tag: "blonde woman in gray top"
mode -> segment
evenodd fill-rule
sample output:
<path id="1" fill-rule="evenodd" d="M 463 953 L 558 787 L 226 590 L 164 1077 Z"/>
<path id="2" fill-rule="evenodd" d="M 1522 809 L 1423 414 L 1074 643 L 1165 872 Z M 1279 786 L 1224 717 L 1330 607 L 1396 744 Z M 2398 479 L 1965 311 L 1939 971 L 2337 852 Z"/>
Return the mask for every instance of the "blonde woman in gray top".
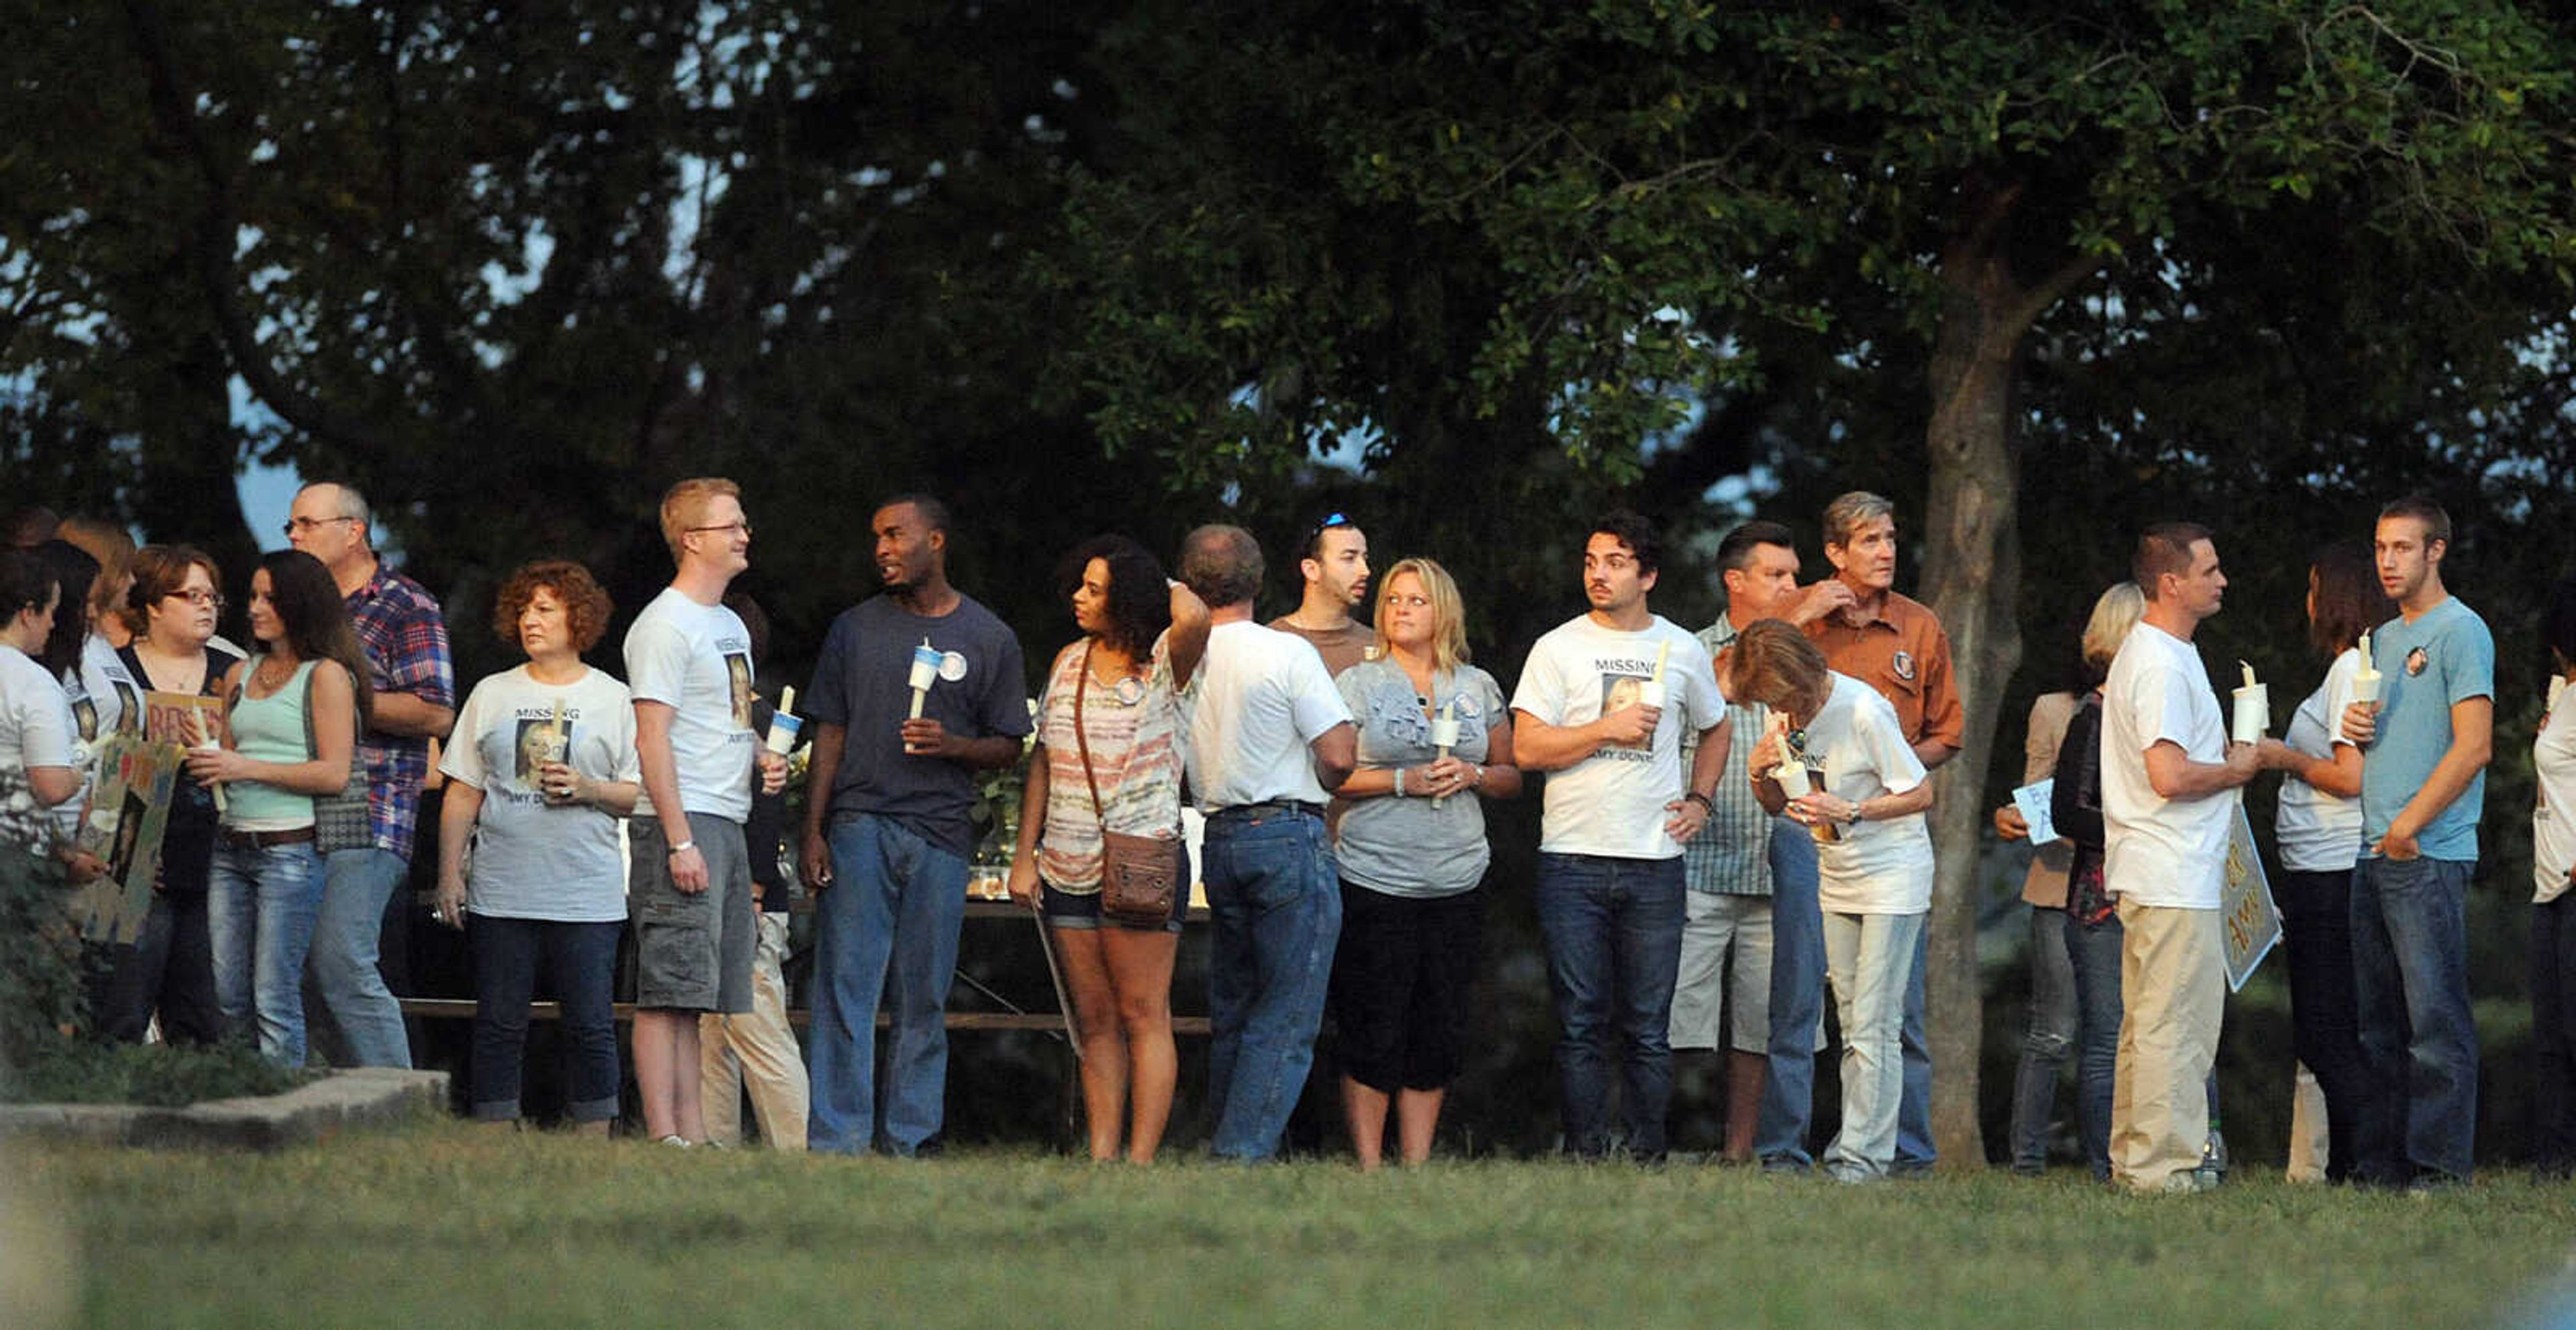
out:
<path id="1" fill-rule="evenodd" d="M 1460 596 L 1450 576 L 1433 560 L 1412 557 L 1393 566 L 1379 586 L 1374 655 L 1341 673 L 1335 681 L 1356 725 L 1358 766 L 1337 793 L 1351 805 L 1340 824 L 1337 851 L 1344 914 L 1328 992 L 1344 1067 L 1340 1085 L 1348 1125 L 1362 1169 L 1378 1167 L 1390 1104 L 1395 1111 L 1402 1162 L 1419 1165 L 1429 1154 L 1445 1092 L 1463 1061 L 1467 998 L 1480 961 L 1485 894 L 1479 888 L 1491 858 L 1479 797 L 1514 798 L 1521 788 L 1506 701 L 1492 676 L 1468 663 Z"/>

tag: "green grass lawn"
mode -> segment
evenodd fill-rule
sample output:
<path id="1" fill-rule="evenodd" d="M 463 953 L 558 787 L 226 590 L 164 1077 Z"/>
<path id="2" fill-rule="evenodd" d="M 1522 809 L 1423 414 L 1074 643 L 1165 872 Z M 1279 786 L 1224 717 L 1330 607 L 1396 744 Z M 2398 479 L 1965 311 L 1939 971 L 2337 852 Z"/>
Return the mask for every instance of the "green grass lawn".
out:
<path id="1" fill-rule="evenodd" d="M 267 1157 L 61 1149 L 0 1162 L 8 1262 L 69 1261 L 75 1323 L 94 1326 L 1104 1326 L 1885 1325 L 1916 1327 L 2299 1325 L 2339 1327 L 2497 1325 L 2524 1317 L 2576 1255 L 2576 1190 L 2500 1174 L 2472 1189 L 2423 1199 L 2301 1187 L 2249 1175 L 2213 1195 L 2144 1199 L 2106 1192 L 2071 1171 L 2037 1182 L 1993 1172 L 1855 1188 L 1729 1169 L 1482 1162 L 1365 1177 L 1332 1162 L 1241 1169 L 1187 1161 L 1139 1171 L 1024 1153 L 968 1153 L 920 1164 L 695 1151 L 537 1135 L 493 1135 L 444 1121 Z M 68 1256 L 26 1241 L 28 1215 L 68 1216 Z"/>

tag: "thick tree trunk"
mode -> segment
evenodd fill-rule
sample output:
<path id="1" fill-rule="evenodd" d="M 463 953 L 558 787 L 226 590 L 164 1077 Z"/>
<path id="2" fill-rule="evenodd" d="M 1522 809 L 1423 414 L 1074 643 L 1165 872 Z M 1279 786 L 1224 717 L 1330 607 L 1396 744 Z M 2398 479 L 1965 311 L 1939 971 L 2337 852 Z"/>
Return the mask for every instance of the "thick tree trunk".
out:
<path id="1" fill-rule="evenodd" d="M 1970 213 L 1943 255 L 1944 298 L 1930 369 L 1926 597 L 1949 634 L 1966 723 L 1961 752 L 1940 772 L 1932 821 L 1938 868 L 1928 931 L 1927 1035 L 1934 1068 L 1933 1127 L 1940 1158 L 1952 1168 L 1982 1168 L 1985 1162 L 1979 1107 L 1982 1008 L 1976 949 L 1977 892 L 1985 782 L 2003 687 L 2018 662 L 2021 644 L 2014 610 L 2019 572 L 2017 467 L 2010 416 L 2014 370 L 2023 327 L 2016 317 L 2020 296 L 2001 243 L 2013 202 L 2009 193 L 1980 192 L 1972 185 L 1965 203 Z"/>
<path id="2" fill-rule="evenodd" d="M 1981 1168 L 1986 1163 L 1978 1108 L 1982 1005 L 1976 950 L 1977 888 L 1982 833 L 1989 820 L 1984 791 L 2003 694 L 2022 654 L 2017 609 L 2021 557 L 2018 528 L 2018 440 L 2013 425 L 2014 386 L 2024 339 L 2041 314 L 2099 269 L 2098 257 L 2075 255 L 2034 285 L 2014 275 L 2008 245 L 2019 187 L 1974 177 L 1962 185 L 1960 222 L 1941 259 L 1943 302 L 1930 369 L 1927 600 L 1949 633 L 1966 723 L 1962 750 L 1940 773 L 1932 823 L 1938 861 L 1928 953 L 1927 1035 L 1934 1066 L 1933 1129 L 1941 1159 L 1952 1168 Z"/>

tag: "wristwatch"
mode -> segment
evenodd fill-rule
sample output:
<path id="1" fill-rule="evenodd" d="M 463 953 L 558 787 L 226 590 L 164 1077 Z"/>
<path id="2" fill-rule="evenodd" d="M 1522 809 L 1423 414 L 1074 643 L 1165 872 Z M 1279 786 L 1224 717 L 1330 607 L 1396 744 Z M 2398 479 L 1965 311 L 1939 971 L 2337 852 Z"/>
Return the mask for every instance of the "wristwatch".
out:
<path id="1" fill-rule="evenodd" d="M 1697 803 L 1702 809 L 1705 814 L 1713 815 L 1714 810 L 1712 797 L 1706 793 L 1694 789 L 1687 792 L 1684 797 L 1685 801 Z"/>
<path id="2" fill-rule="evenodd" d="M 1861 823 L 1863 819 L 1862 805 L 1861 801 L 1853 801 L 1850 806 L 1850 811 L 1845 821 L 1846 827 L 1854 827 Z"/>

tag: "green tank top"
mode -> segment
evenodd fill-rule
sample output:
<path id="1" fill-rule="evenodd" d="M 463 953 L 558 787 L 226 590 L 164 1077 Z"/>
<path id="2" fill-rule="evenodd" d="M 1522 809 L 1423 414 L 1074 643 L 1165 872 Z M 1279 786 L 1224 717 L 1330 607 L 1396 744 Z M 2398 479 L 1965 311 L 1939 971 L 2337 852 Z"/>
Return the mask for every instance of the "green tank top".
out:
<path id="1" fill-rule="evenodd" d="M 230 714 L 235 746 L 246 757 L 273 763 L 287 764 L 308 761 L 314 756 L 307 741 L 305 707 L 314 661 L 300 663 L 285 685 L 266 698 L 253 698 L 244 686 Z M 312 796 L 256 781 L 233 781 L 226 786 L 229 807 L 222 824 L 240 830 L 278 831 L 310 826 L 314 820 Z M 265 656 L 254 656 L 244 685 Z"/>

